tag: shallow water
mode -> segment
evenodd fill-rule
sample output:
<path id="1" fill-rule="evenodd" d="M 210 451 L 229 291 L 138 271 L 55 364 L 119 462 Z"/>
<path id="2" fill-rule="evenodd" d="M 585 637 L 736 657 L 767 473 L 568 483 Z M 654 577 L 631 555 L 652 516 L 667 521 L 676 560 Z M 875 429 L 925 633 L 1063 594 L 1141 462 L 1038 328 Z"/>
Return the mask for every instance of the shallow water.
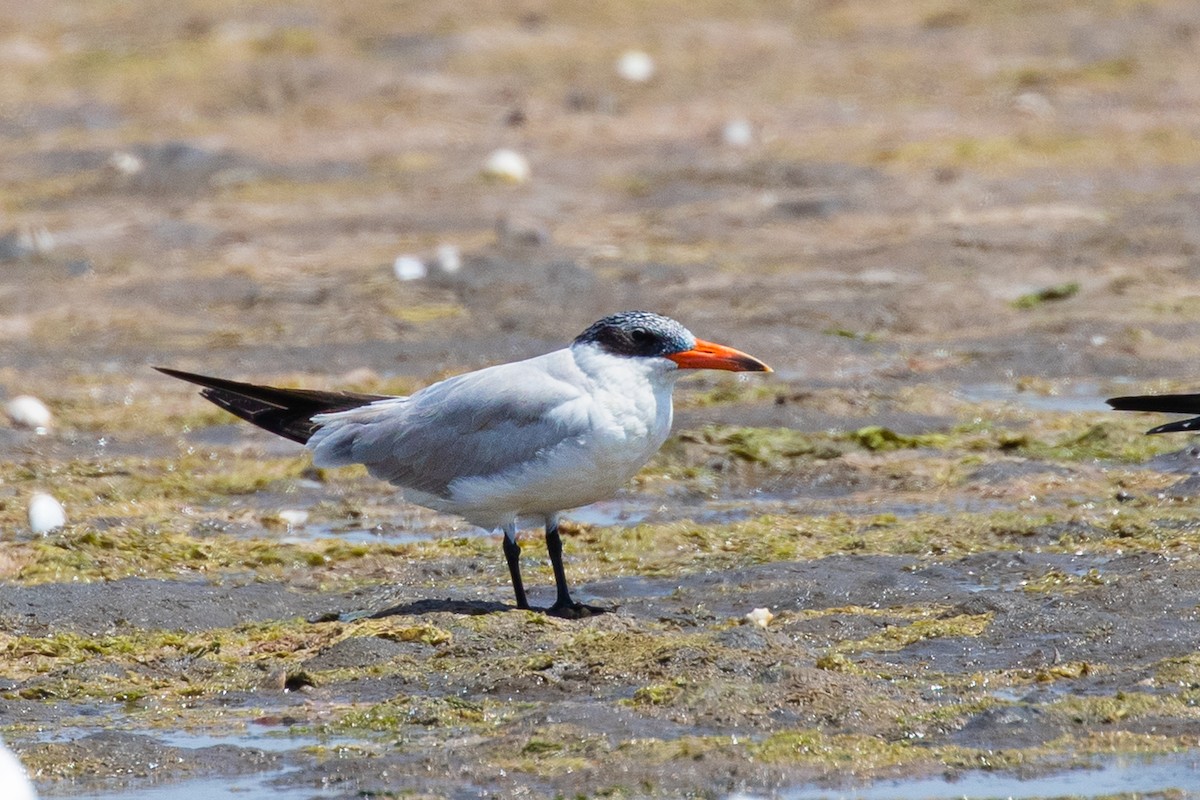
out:
<path id="1" fill-rule="evenodd" d="M 378 543 L 396 545 L 430 541 L 438 537 L 438 532 L 432 530 L 408 529 L 401 525 L 389 524 L 381 524 L 369 527 L 365 527 L 360 524 L 336 522 L 318 522 L 292 526 L 280 540 L 286 542 L 297 542 L 336 539 L 352 544 L 369 544 Z M 472 532 L 485 533 L 481 530 L 468 528 L 464 531 L 455 531 L 454 536 L 470 535 Z"/>
<path id="2" fill-rule="evenodd" d="M 222 800 L 227 797 L 242 800 L 264 800 L 268 798 L 287 800 L 318 800 L 335 794 L 311 787 L 296 787 L 282 788 L 274 783 L 295 770 L 292 765 L 244 775 L 222 775 L 191 779 L 177 782 L 168 780 L 158 785 L 95 790 L 84 793 L 65 791 L 66 787 L 55 787 L 55 794 L 69 796 L 78 800 L 113 800 L 127 797 L 133 800 Z M 131 732 L 152 737 L 164 746 L 195 750 L 222 745 L 250 748 L 273 753 L 284 753 L 311 747 L 336 747 L 342 744 L 362 744 L 361 740 L 323 738 L 302 734 L 296 736 L 288 726 L 269 725 L 265 726 L 253 725 L 240 734 L 226 736 L 186 731 L 137 730 Z M 91 732 L 76 728 L 58 730 L 49 735 L 42 737 L 42 741 L 69 741 L 86 735 Z"/>
<path id="3" fill-rule="evenodd" d="M 1011 800 L 1036 800 L 1040 798 L 1096 798 L 1110 795 L 1177 792 L 1180 798 L 1200 797 L 1200 752 L 1190 752 L 1149 757 L 1118 756 L 1096 759 L 1092 768 L 1083 768 L 1032 778 L 1024 778 L 984 772 L 974 772 L 952 779 L 941 777 L 916 780 L 887 780 L 860 787 L 833 789 L 805 787 L 782 792 L 779 796 L 788 800 L 988 800 L 992 798 Z"/>
<path id="4" fill-rule="evenodd" d="M 1031 778 L 975 771 L 955 778 L 933 778 L 879 781 L 865 786 L 845 788 L 802 787 L 780 792 L 777 796 L 786 800 L 1021 800 L 1067 797 L 1083 799 L 1121 795 L 1171 792 L 1181 800 L 1200 797 L 1200 754 L 1193 752 L 1146 757 L 1118 756 L 1095 760 L 1092 766 Z M 110 800 L 127 797 L 131 800 L 220 800 L 231 797 L 240 800 L 305 800 L 335 795 L 312 787 L 282 788 L 273 783 L 290 772 L 290 768 L 244 776 L 203 778 L 144 788 L 69 795 L 77 800 Z M 171 734 L 170 744 L 187 747 L 201 747 L 232 742 L 232 737 L 214 737 Z M 262 737 L 255 737 L 254 747 L 264 747 Z M 278 739 L 274 744 L 299 741 L 305 737 L 290 740 Z M 744 800 L 755 796 L 733 795 Z"/>
<path id="5" fill-rule="evenodd" d="M 234 778 L 223 776 L 168 783 L 148 788 L 122 789 L 109 792 L 70 794 L 73 800 L 115 800 L 120 797 L 132 800 L 245 800 L 317 800 L 321 798 L 334 797 L 337 793 L 310 787 L 283 788 L 273 785 L 273 781 L 293 770 L 285 769 Z"/>
<path id="6" fill-rule="evenodd" d="M 1024 390 L 1010 383 L 993 383 L 962 386 L 957 393 L 964 399 L 973 403 L 996 402 L 1010 402 L 1035 410 L 1061 412 L 1089 412 L 1110 411 L 1104 399 L 1113 395 L 1097 382 L 1089 381 L 1073 381 L 1047 392 Z"/>
<path id="7" fill-rule="evenodd" d="M 152 737 L 162 745 L 190 749 L 197 749 L 221 745 L 248 747 L 269 752 L 285 752 L 306 747 L 337 745 L 333 741 L 308 735 L 293 735 L 289 728 L 276 726 L 255 726 L 240 734 L 220 736 L 206 733 L 182 731 L 134 730 L 129 732 Z M 39 741 L 70 741 L 95 732 L 78 728 L 67 728 L 39 737 Z"/>

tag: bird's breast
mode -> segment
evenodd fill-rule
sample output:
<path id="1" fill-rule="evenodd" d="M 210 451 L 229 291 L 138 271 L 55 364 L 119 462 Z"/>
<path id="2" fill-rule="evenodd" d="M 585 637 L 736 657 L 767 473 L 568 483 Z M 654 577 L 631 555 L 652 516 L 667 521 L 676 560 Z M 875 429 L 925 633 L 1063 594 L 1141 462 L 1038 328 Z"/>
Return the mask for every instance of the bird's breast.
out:
<path id="1" fill-rule="evenodd" d="M 476 522 L 495 519 L 491 514 L 502 509 L 508 515 L 546 514 L 589 504 L 610 497 L 636 474 L 660 447 L 671 429 L 671 393 L 598 391 L 591 397 L 585 431 L 540 452 L 537 457 L 497 475 L 459 479 L 452 484 L 453 510 Z"/>
<path id="2" fill-rule="evenodd" d="M 671 391 L 659 392 L 648 386 L 639 391 L 599 391 L 591 410 L 591 429 L 594 435 L 592 445 L 599 456 L 612 461 L 637 463 L 638 468 L 657 451 L 669 433 L 672 420 Z"/>

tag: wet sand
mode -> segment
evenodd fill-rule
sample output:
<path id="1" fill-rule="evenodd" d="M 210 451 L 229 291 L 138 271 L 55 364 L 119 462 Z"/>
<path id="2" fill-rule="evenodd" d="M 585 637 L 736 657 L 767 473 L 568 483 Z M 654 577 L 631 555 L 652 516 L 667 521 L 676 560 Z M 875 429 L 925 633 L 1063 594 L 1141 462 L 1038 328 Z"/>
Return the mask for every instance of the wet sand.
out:
<path id="1" fill-rule="evenodd" d="M 941 791 L 931 783 L 1006 780 L 1093 774 L 1094 790 L 1188 797 L 1199 783 L 1199 458 L 1188 437 L 1142 437 L 1155 419 L 1105 412 L 1105 396 L 1198 387 L 1200 11 L 1193 3 L 982 5 L 879 3 L 716 5 L 480 6 L 223 6 L 190 1 L 167 7 L 78 3 L 7 8 L 0 38 L 0 156 L 7 179 L 0 191 L 0 400 L 32 393 L 56 415 L 48 433 L 0 425 L 0 735 L 24 759 L 46 797 L 320 797 L 811 796 L 894 779 L 877 791 Z M 566 565 L 581 598 L 615 612 L 579 622 L 514 610 L 498 538 L 410 505 L 357 469 L 314 471 L 300 447 L 241 425 L 149 367 L 159 364 L 264 382 L 401 394 L 451 373 L 558 348 L 595 318 L 626 307 L 657 310 L 773 364 L 768 379 L 698 376 L 680 384 L 675 437 L 619 498 L 568 516 Z M 29 531 L 25 503 L 38 490 L 63 501 L 70 525 L 42 537 Z M 533 179 L 514 185 L 480 175 L 487 154 L 502 146 L 527 155 Z M 536 536 L 525 547 L 532 603 L 549 605 L 553 578 Z M 645 85 L 621 80 L 612 65 L 630 47 L 651 52 L 658 71 Z M 402 283 L 391 267 L 405 253 L 426 259 L 429 277 Z M 434 263 L 439 245 L 458 247 L 462 269 L 447 273 Z M 753 134 L 744 146 L 721 139 L 725 125 L 744 118 Z M 745 618 L 756 607 L 775 614 L 765 628 Z"/>

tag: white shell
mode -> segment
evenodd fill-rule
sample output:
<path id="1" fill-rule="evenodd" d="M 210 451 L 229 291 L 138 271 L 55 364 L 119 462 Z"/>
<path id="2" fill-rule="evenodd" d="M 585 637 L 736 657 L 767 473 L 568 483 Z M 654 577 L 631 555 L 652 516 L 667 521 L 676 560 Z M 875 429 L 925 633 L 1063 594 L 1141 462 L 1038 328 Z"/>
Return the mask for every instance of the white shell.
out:
<path id="1" fill-rule="evenodd" d="M 1035 92 L 1024 92 L 1014 97 L 1013 106 L 1016 111 L 1027 116 L 1038 119 L 1051 119 L 1055 114 L 1055 109 L 1052 103 L 1045 95 Z"/>
<path id="2" fill-rule="evenodd" d="M 749 622 L 765 629 L 776 616 L 767 608 L 757 608 L 746 614 L 745 617 Z"/>
<path id="3" fill-rule="evenodd" d="M 650 55 L 642 51 L 632 50 L 624 52 L 617 61 L 616 68 L 618 75 L 629 82 L 644 83 L 651 79 L 655 72 L 655 64 Z"/>
<path id="4" fill-rule="evenodd" d="M 511 149 L 503 148 L 495 151 L 489 156 L 484 165 L 483 172 L 488 177 L 518 183 L 526 183 L 531 177 L 531 170 L 528 160 L 521 154 Z"/>
<path id="5" fill-rule="evenodd" d="M 722 131 L 722 140 L 727 146 L 743 148 L 752 144 L 754 137 L 753 128 L 749 120 L 739 118 L 728 121 Z"/>
<path id="6" fill-rule="evenodd" d="M 131 153 L 124 151 L 117 151 L 112 153 L 108 160 L 108 165 L 115 171 L 123 175 L 130 176 L 140 173 L 144 168 L 144 164 L 139 157 Z"/>
<path id="7" fill-rule="evenodd" d="M 304 525 L 307 521 L 309 517 L 309 512 L 302 509 L 281 509 L 276 516 L 290 527 L 298 527 Z"/>
<path id="8" fill-rule="evenodd" d="M 26 395 L 20 395 L 10 400 L 5 406 L 5 411 L 7 415 L 15 425 L 44 432 L 49 428 L 52 422 L 52 414 L 42 401 L 32 396 Z"/>
<path id="9" fill-rule="evenodd" d="M 460 249 L 456 245 L 450 244 L 442 244 L 437 247 L 436 256 L 437 264 L 442 271 L 448 274 L 453 274 L 458 272 L 462 267 L 462 258 Z"/>
<path id="10" fill-rule="evenodd" d="M 28 507 L 28 517 L 30 528 L 34 533 L 44 534 L 66 525 L 65 511 L 59 501 L 49 494 L 39 492 L 34 494 L 30 499 Z"/>
<path id="11" fill-rule="evenodd" d="M 396 258 L 393 264 L 393 270 L 396 278 L 402 281 L 407 281 L 418 280 L 426 277 L 428 271 L 425 265 L 419 258 L 409 255 L 403 255 Z"/>

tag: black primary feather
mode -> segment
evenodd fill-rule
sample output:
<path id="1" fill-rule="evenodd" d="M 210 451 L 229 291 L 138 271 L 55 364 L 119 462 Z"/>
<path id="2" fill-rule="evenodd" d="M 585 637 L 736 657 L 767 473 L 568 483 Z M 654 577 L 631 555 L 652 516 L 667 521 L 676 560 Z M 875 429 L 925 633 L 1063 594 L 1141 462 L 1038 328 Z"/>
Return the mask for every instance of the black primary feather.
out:
<path id="1" fill-rule="evenodd" d="M 360 407 L 379 400 L 389 399 L 389 396 L 358 393 L 269 387 L 200 375 L 163 367 L 154 367 L 160 373 L 205 387 L 200 393 L 203 397 L 236 416 L 266 430 L 302 444 L 306 443 L 318 426 L 312 422 L 312 416 Z"/>
<path id="2" fill-rule="evenodd" d="M 1160 395 L 1127 396 L 1108 399 L 1106 402 L 1113 408 L 1117 410 L 1194 414 L 1200 414 L 1200 394 L 1168 394 Z M 1200 430 L 1200 417 L 1165 424 L 1147 431 L 1147 435 L 1171 432 L 1180 432 Z"/>

